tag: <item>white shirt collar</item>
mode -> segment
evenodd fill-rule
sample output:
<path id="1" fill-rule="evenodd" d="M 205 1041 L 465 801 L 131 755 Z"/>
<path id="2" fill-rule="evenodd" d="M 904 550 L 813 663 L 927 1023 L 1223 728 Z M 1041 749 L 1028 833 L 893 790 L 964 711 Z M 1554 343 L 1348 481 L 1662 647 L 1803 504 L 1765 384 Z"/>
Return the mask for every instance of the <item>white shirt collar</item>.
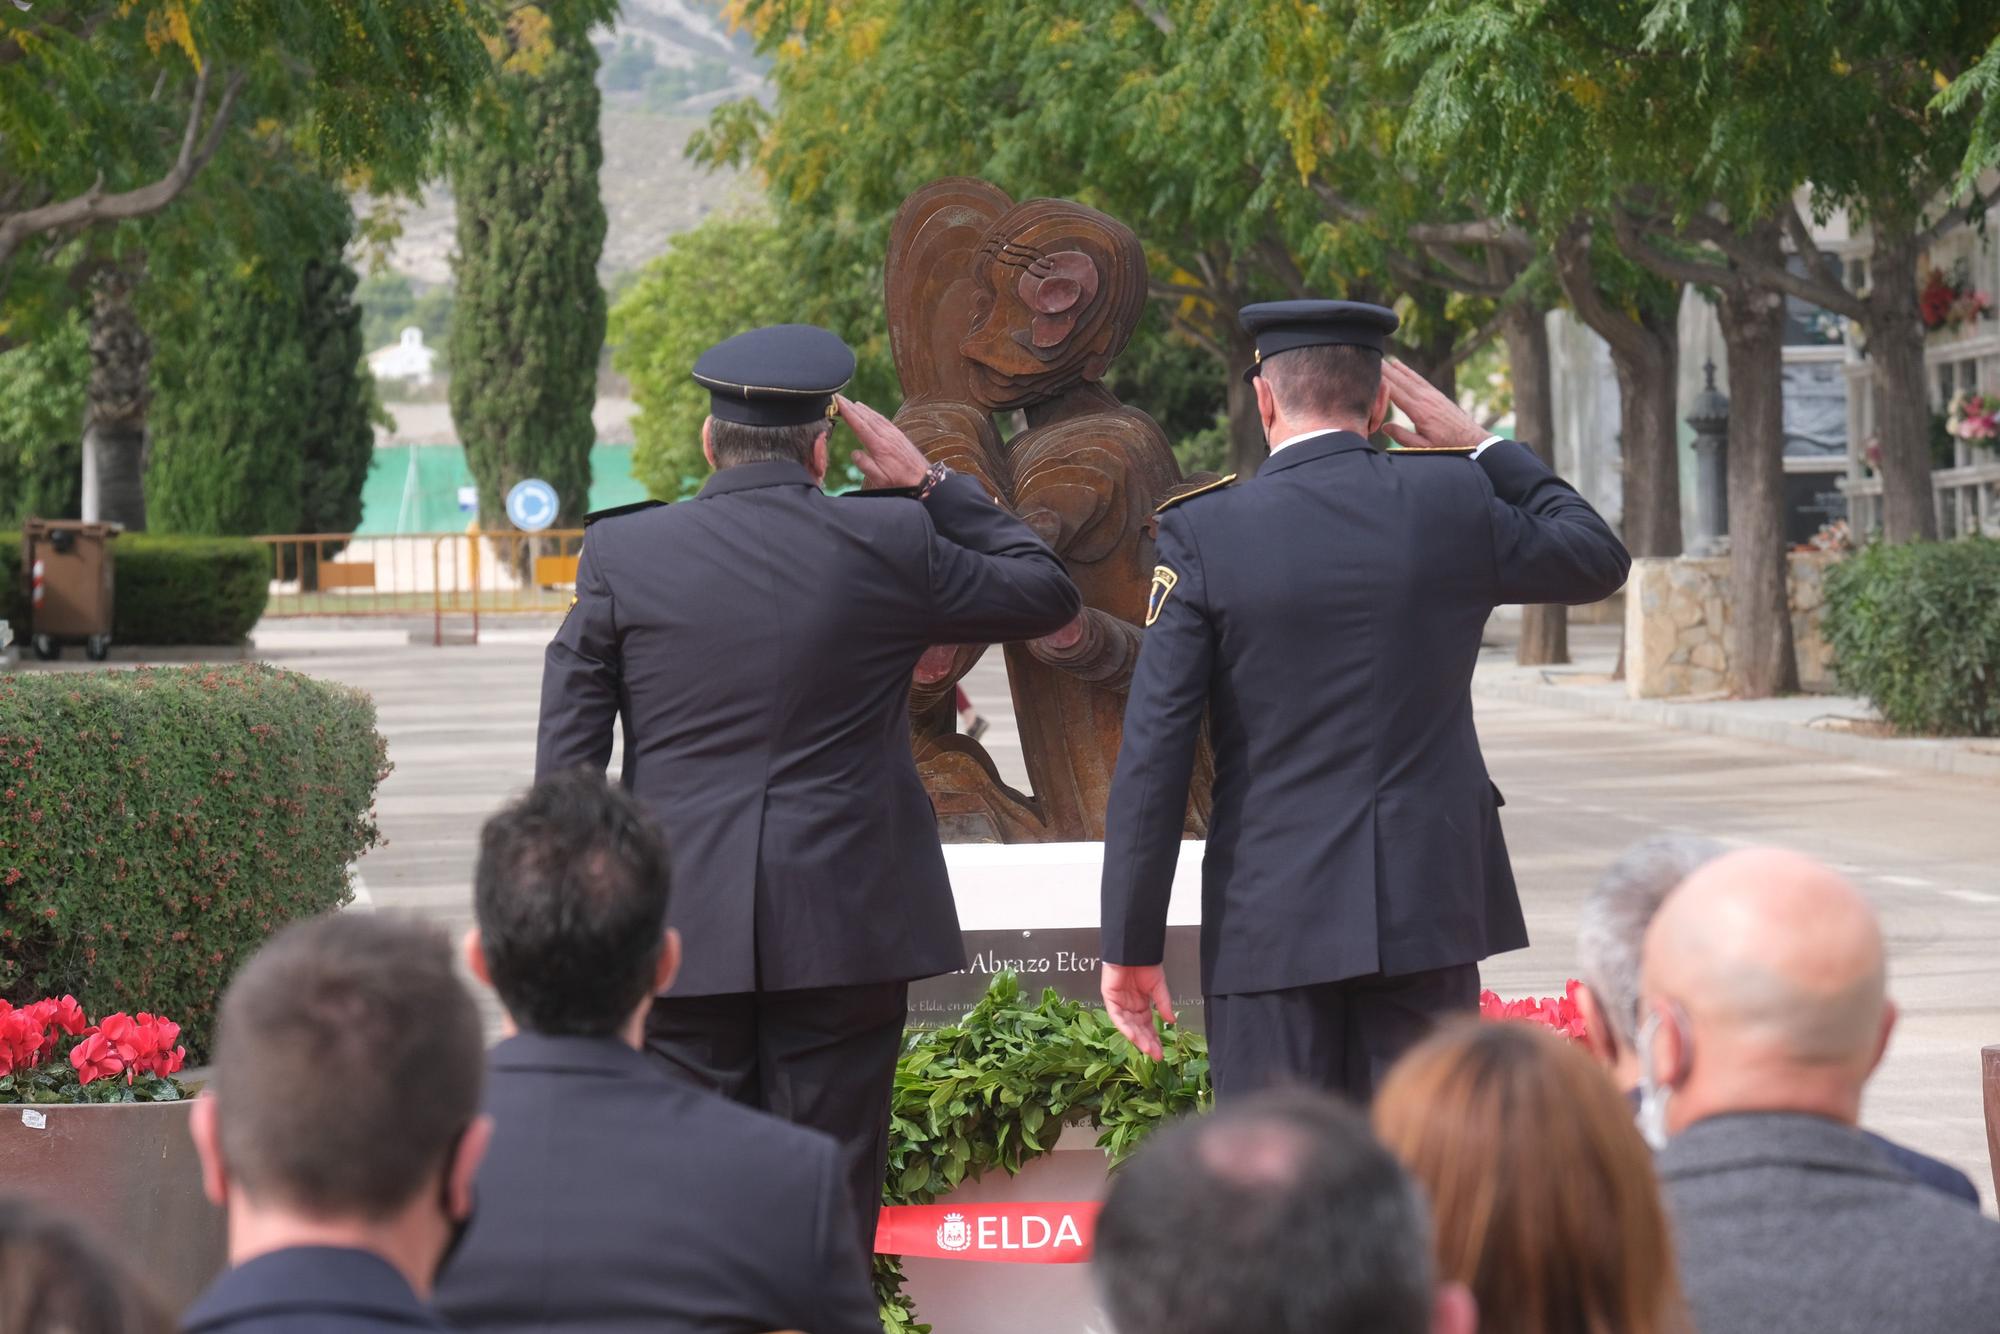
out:
<path id="1" fill-rule="evenodd" d="M 1312 429 L 1289 436 L 1271 447 L 1270 453 L 1274 454 L 1293 444 L 1321 435 L 1332 433 L 1344 428 L 1325 427 Z"/>

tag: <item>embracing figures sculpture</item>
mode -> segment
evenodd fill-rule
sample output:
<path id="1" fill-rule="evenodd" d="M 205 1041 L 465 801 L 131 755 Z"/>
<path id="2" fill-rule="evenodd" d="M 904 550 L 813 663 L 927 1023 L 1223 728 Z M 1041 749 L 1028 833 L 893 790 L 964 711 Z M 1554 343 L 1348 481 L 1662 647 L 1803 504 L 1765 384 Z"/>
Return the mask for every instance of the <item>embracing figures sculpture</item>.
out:
<path id="1" fill-rule="evenodd" d="M 1004 650 L 1032 795 L 1004 784 L 985 748 L 954 730 L 953 688 L 988 645 L 937 646 L 920 663 L 911 692 L 915 750 L 945 841 L 1035 842 L 1100 840 L 1153 570 L 1153 514 L 1159 503 L 1186 486 L 1162 429 L 1145 413 L 1122 404 L 1100 381 L 1133 333 L 1147 295 L 1145 255 L 1134 233 L 1115 219 L 1071 201 L 1039 199 L 1017 204 L 990 182 L 952 177 L 925 186 L 906 199 L 894 223 L 887 262 L 887 309 L 893 356 L 906 398 L 895 422 L 934 460 L 976 477 L 1060 554 L 1086 603 L 1077 619 L 1056 634 Z M 1203 745 L 1187 816 L 1189 835 L 1205 833 L 1211 765 Z M 992 415 L 1019 410 L 1027 427 L 1003 439 Z"/>

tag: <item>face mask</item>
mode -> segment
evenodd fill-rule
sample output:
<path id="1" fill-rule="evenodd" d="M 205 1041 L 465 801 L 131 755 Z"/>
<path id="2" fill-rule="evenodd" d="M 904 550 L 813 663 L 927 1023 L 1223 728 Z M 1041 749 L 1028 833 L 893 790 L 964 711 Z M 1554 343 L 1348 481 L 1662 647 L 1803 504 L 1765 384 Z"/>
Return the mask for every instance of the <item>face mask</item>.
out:
<path id="1" fill-rule="evenodd" d="M 1636 1037 L 1635 1045 L 1639 1063 L 1640 1102 L 1636 1118 L 1638 1128 L 1646 1143 L 1656 1152 L 1663 1150 L 1668 1142 L 1668 1111 L 1673 1089 L 1657 1081 L 1654 1074 L 1653 1043 L 1662 1022 L 1662 1014 L 1656 1010 L 1648 1016 Z"/>

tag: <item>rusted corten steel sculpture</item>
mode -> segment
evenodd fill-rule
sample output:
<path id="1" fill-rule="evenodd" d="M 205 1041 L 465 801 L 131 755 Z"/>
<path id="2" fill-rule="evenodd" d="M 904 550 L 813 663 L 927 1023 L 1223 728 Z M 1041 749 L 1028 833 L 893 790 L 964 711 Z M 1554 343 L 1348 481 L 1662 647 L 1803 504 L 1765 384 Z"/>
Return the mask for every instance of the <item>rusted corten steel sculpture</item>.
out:
<path id="1" fill-rule="evenodd" d="M 1100 840 L 1151 580 L 1155 507 L 1185 484 L 1163 431 L 1147 414 L 1122 404 L 1100 382 L 1136 326 L 1147 292 L 1144 252 L 1129 227 L 1071 201 L 1040 199 L 1017 204 L 990 182 L 954 177 L 927 185 L 906 199 L 894 223 L 887 262 L 887 309 L 893 355 L 906 398 L 895 420 L 932 459 L 974 476 L 1055 548 L 1082 592 L 1086 609 L 1062 632 L 1005 650 L 1032 796 L 1003 784 L 984 747 L 954 730 L 953 687 L 988 646 L 939 646 L 919 665 L 911 694 L 916 754 L 946 841 L 1038 842 Z M 1203 745 L 1186 827 L 1193 837 L 1205 833 L 1211 765 Z M 1003 441 L 992 414 L 1022 411 L 1027 427 Z"/>

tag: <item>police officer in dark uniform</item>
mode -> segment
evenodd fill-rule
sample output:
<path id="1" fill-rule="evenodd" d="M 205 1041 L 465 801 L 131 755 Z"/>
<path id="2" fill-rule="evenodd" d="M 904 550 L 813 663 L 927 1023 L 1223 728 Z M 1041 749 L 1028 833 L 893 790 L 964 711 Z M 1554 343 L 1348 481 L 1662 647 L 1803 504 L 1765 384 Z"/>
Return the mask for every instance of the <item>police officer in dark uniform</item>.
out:
<path id="1" fill-rule="evenodd" d="M 853 353 L 831 332 L 795 325 L 754 330 L 718 344 L 699 359 L 692 374 L 712 395 L 703 448 L 716 471 L 693 501 L 645 505 L 593 517 L 578 565 L 576 599 L 546 654 L 536 777 L 580 766 L 603 769 L 622 719 L 624 783 L 665 832 L 674 886 L 671 921 L 685 939 L 687 967 L 647 1020 L 648 1049 L 674 1067 L 744 1102 L 831 1134 L 841 1143 L 864 1245 L 873 1235 L 886 1161 L 888 1109 L 912 980 L 963 967 L 962 943 L 933 812 L 913 762 L 906 692 L 921 654 L 932 644 L 1015 640 L 1054 633 L 1079 613 L 1080 596 L 1050 548 L 971 479 L 931 464 L 896 426 L 863 405 L 835 396 L 854 370 Z M 871 489 L 836 499 L 821 491 L 836 410 L 862 443 L 854 458 Z"/>
<path id="2" fill-rule="evenodd" d="M 1240 317 L 1258 352 L 1250 377 L 1273 454 L 1252 481 L 1216 483 L 1163 505 L 1147 627 L 1131 690 L 1110 804 L 1102 891 L 1103 997 L 1117 1025 L 1143 1050 L 1159 1055 L 1151 1014 L 1172 1015 L 1162 970 L 1164 925 L 1195 746 L 1206 715 L 1215 757 L 1213 813 L 1203 868 L 1202 988 L 1217 1096 L 1299 1081 L 1368 1098 L 1384 1069 L 1443 1013 L 1476 1010 L 1480 959 L 1527 945 L 1522 913 L 1474 724 L 1469 685 L 1487 618 L 1498 604 L 1596 602 L 1624 583 L 1630 558 L 1595 510 L 1521 444 L 1489 436 L 1447 398 L 1382 351 L 1397 318 L 1378 305 L 1293 300 L 1246 307 Z M 1380 431 L 1407 447 L 1384 453 L 1369 442 Z M 1409 428 L 1385 424 L 1392 404 L 1412 420 Z"/>

